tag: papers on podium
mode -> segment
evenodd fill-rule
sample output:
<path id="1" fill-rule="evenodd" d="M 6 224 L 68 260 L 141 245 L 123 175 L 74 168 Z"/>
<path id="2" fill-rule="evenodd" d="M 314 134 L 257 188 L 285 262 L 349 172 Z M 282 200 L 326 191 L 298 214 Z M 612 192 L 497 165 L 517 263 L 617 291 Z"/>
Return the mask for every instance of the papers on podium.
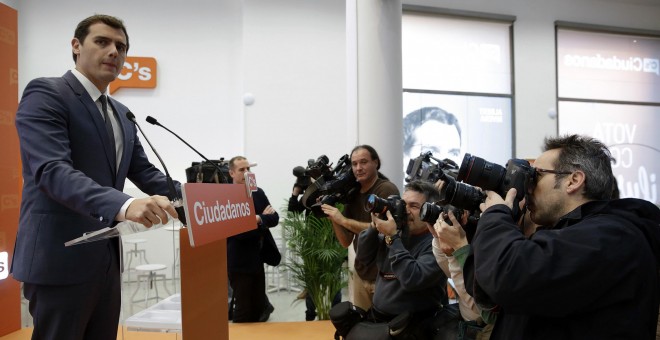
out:
<path id="1" fill-rule="evenodd" d="M 179 220 L 168 215 L 168 223 L 166 224 L 158 223 L 160 224 L 155 224 L 151 227 L 146 227 L 145 225 L 129 220 L 121 222 L 113 227 L 107 227 L 90 233 L 86 233 L 79 237 L 66 242 L 65 243 L 65 247 L 86 243 L 102 240 L 115 237 L 128 235 L 147 231 L 159 229 L 171 224 L 177 223 L 181 224 Z"/>

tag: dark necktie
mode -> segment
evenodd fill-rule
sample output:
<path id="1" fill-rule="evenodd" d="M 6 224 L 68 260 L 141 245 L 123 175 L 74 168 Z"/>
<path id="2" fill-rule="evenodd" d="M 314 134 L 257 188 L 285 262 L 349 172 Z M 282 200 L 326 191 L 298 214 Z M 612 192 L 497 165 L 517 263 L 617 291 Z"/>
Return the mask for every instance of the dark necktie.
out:
<path id="1" fill-rule="evenodd" d="M 110 142 L 112 153 L 112 158 L 116 163 L 116 149 L 114 131 L 112 126 L 112 122 L 109 116 L 107 108 L 107 98 L 104 94 L 99 99 L 101 102 L 103 115 L 104 117 L 106 129 Z"/>

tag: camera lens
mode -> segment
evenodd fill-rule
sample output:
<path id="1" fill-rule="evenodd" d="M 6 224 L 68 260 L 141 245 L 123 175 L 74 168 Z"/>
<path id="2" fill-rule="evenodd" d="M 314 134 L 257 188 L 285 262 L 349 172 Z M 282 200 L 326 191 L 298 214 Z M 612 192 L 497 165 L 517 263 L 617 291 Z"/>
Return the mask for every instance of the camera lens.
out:
<path id="1" fill-rule="evenodd" d="M 421 220 L 430 224 L 434 224 L 438 219 L 443 210 L 440 206 L 438 206 L 432 203 L 427 202 L 422 205 L 420 212 L 420 218 Z"/>
<path id="2" fill-rule="evenodd" d="M 459 169 L 458 175 L 457 179 L 471 185 L 480 187 L 485 190 L 501 191 L 502 182 L 506 171 L 505 168 L 497 164 L 489 162 L 481 158 L 466 153 Z"/>
<path id="3" fill-rule="evenodd" d="M 374 194 L 370 194 L 368 197 L 364 207 L 365 211 L 372 213 L 380 214 L 384 214 L 388 209 L 388 201 L 385 199 L 383 199 Z"/>
<path id="4" fill-rule="evenodd" d="M 479 190 L 475 187 L 468 185 L 464 183 L 456 182 L 456 189 L 452 199 L 449 203 L 455 206 L 471 211 L 478 210 L 481 203 L 485 201 L 486 195 Z"/>

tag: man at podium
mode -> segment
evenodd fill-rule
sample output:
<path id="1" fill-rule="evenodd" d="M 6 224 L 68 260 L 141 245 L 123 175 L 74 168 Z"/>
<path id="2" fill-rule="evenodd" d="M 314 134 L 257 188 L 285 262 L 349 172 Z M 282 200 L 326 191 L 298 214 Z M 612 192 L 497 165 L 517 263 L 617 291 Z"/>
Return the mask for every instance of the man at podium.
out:
<path id="1" fill-rule="evenodd" d="M 167 214 L 179 217 L 166 196 L 168 192 L 166 176 L 149 162 L 137 136 L 137 128 L 125 116 L 130 109 L 106 95 L 107 86 L 120 74 L 129 48 L 129 41 L 125 26 L 120 19 L 105 15 L 94 15 L 80 22 L 75 30 L 71 45 L 75 67 L 61 77 L 34 79 L 25 89 L 16 114 L 16 126 L 20 143 L 23 185 L 19 224 L 11 270 L 15 279 L 24 282 L 24 292 L 34 324 L 33 339 L 100 339 L 115 340 L 121 306 L 120 285 L 120 239 L 113 238 L 66 248 L 65 242 L 91 232 L 112 226 L 118 221 L 131 220 L 148 226 L 168 220 Z M 122 192 L 126 178 L 151 197 L 136 199 Z"/>

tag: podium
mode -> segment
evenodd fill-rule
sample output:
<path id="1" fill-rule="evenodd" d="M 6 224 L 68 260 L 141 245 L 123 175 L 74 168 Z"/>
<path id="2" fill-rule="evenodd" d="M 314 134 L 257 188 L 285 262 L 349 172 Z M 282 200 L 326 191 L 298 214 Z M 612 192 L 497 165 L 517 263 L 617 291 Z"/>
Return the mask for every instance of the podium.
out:
<path id="1" fill-rule="evenodd" d="M 256 190 L 256 186 L 233 184 L 185 183 L 182 188 L 185 213 L 187 217 L 187 227 L 179 229 L 181 295 L 174 295 L 143 311 L 127 319 L 125 324 L 132 330 L 153 330 L 182 332 L 185 339 L 228 339 L 228 305 L 227 242 L 227 238 L 256 228 L 255 212 L 251 195 L 252 190 Z M 73 241 L 77 243 L 93 241 L 102 236 L 90 234 Z M 103 236 L 115 237 L 119 230 L 103 231 Z"/>
<path id="2" fill-rule="evenodd" d="M 256 228 L 255 212 L 249 189 L 245 185 L 229 184 L 185 183 L 183 187 L 184 205 L 188 222 L 188 226 L 179 230 L 180 250 L 182 327 L 183 339 L 228 339 L 228 305 L 227 298 L 228 286 L 226 238 Z"/>

